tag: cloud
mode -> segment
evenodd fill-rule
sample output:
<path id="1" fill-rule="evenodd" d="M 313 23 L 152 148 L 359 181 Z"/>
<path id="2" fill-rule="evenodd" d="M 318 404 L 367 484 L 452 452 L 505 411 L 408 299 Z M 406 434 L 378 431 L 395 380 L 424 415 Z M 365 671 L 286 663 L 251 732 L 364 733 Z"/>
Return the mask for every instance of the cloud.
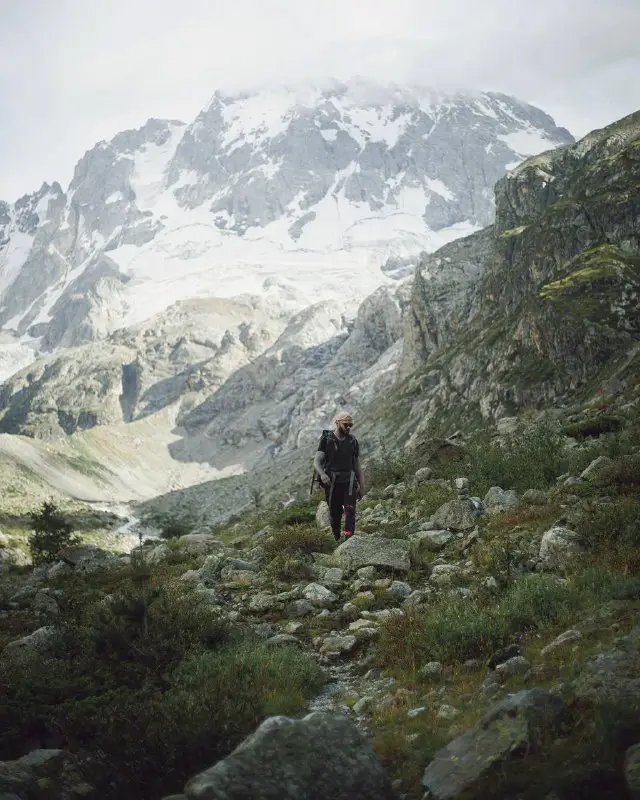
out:
<path id="1" fill-rule="evenodd" d="M 637 44 L 640 27 L 640 4 L 635 0 L 536 0 L 399 0 L 233 0 L 144 0 L 89 3 L 78 0 L 23 0 L 5 12 L 0 37 L 0 94 L 3 106 L 0 122 L 0 197 L 12 198 L 37 187 L 43 180 L 68 182 L 74 164 L 87 148 L 122 129 L 142 125 L 150 115 L 191 120 L 217 88 L 233 91 L 261 84 L 361 75 L 379 80 L 430 85 L 446 89 L 475 88 L 505 91 L 541 106 L 579 136 L 640 107 L 640 60 Z"/>

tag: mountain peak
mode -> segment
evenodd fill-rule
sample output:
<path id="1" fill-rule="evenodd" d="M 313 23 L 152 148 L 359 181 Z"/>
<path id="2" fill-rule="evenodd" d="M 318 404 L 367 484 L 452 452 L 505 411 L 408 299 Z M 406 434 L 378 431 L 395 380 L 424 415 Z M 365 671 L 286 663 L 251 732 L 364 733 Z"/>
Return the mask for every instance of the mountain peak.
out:
<path id="1" fill-rule="evenodd" d="M 80 344 L 142 321 L 180 299 L 260 294 L 270 282 L 291 312 L 303 308 L 306 298 L 327 302 L 342 292 L 347 273 L 354 303 L 389 280 L 396 272 L 382 269 L 390 258 L 401 260 L 420 251 L 431 251 L 494 220 L 493 185 L 524 158 L 573 140 L 541 110 L 497 92 L 445 93 L 432 88 L 383 84 L 357 77 L 343 82 L 331 79 L 229 94 L 218 91 L 190 125 L 178 120 L 151 118 L 141 127 L 124 131 L 92 148 L 79 160 L 66 195 L 50 186 L 40 198 L 0 207 L 0 332 L 17 338 L 20 358 L 32 358 L 34 350 Z"/>

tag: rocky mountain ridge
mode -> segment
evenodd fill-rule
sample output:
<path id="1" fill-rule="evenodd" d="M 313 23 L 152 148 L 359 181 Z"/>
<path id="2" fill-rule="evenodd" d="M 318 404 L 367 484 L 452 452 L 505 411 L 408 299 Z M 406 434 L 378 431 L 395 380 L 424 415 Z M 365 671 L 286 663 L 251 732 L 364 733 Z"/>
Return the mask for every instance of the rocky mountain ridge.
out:
<path id="1" fill-rule="evenodd" d="M 312 296 L 319 301 L 338 297 L 347 271 L 354 305 L 390 279 L 380 268 L 389 260 L 428 250 L 490 222 L 493 216 L 492 186 L 505 170 L 527 156 L 573 139 L 540 110 L 500 93 L 445 95 L 419 88 L 384 87 L 358 80 L 345 84 L 273 90 L 232 97 L 217 93 L 192 123 L 153 119 L 137 130 L 124 131 L 108 142 L 100 142 L 81 158 L 66 192 L 56 183 L 0 209 L 0 378 L 9 376 L 39 355 L 101 339 L 124 327 L 140 324 L 176 301 L 197 297 L 230 298 L 269 291 L 291 314 L 304 309 Z"/>

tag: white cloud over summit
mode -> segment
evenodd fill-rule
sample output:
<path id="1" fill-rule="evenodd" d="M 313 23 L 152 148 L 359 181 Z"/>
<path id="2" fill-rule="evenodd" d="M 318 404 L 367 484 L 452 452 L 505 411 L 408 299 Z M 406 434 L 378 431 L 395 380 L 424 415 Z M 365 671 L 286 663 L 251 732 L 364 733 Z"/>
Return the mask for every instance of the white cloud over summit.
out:
<path id="1" fill-rule="evenodd" d="M 81 0 L 23 0 L 4 13 L 0 37 L 0 198 L 12 200 L 46 180 L 67 183 L 76 160 L 93 144 L 123 129 L 141 126 L 149 116 L 192 119 L 216 89 L 231 91 L 265 84 L 359 75 L 386 82 L 413 83 L 448 89 L 464 88 L 502 91 L 541 106 L 577 136 L 640 108 L 640 3 L 636 0 L 539 0 L 405 0 L 287 0 L 109 0 L 108 4 Z"/>

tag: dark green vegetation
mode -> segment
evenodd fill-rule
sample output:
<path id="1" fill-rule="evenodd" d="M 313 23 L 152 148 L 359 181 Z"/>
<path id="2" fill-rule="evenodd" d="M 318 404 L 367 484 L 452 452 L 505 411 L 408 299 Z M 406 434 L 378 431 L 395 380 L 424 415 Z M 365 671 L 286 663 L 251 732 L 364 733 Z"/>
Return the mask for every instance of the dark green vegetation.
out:
<path id="1" fill-rule="evenodd" d="M 5 662 L 0 677 L 0 759 L 16 758 L 35 745 L 61 747 L 86 757 L 87 778 L 100 789 L 101 798 L 158 798 L 172 789 L 177 791 L 191 775 L 226 755 L 269 714 L 298 714 L 324 681 L 318 665 L 306 654 L 290 648 L 274 649 L 222 621 L 205 597 L 177 580 L 185 565 L 152 569 L 135 565 L 104 575 L 60 577 L 54 584 L 61 592 L 58 638 L 50 655 L 16 656 Z M 0 646 L 19 634 L 19 629 L 35 629 L 38 623 L 27 610 L 13 620 L 11 631 L 0 624 Z"/>

